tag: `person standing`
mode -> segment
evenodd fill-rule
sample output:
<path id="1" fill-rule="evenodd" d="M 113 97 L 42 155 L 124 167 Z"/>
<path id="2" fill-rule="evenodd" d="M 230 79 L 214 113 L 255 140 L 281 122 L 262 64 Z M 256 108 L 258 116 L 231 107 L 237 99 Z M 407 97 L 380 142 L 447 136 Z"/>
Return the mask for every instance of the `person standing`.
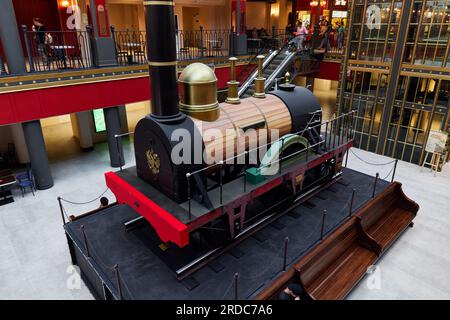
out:
<path id="1" fill-rule="evenodd" d="M 345 30 L 344 23 L 345 22 L 341 21 L 338 26 L 337 31 L 338 35 L 337 40 L 337 47 L 340 52 L 343 46 L 344 30 Z"/>
<path id="2" fill-rule="evenodd" d="M 295 34 L 296 35 L 295 42 L 296 46 L 298 50 L 304 50 L 304 46 L 303 45 L 305 38 L 308 33 L 308 30 L 303 26 L 301 21 L 298 21 L 297 26 L 297 28 Z"/>
<path id="3" fill-rule="evenodd" d="M 47 63 L 47 59 L 46 38 L 46 29 L 44 24 L 43 23 L 42 19 L 35 17 L 34 19 L 33 17 L 33 22 L 32 31 L 35 32 L 35 39 L 37 43 L 38 49 L 39 54 L 45 64 Z"/>
<path id="4" fill-rule="evenodd" d="M 330 44 L 329 37 L 331 30 L 331 25 L 325 18 L 322 23 L 322 29 L 321 27 L 322 32 L 321 34 L 322 38 L 322 42 L 319 48 L 320 49 L 325 48 L 325 52 L 328 52 L 330 49 Z"/>

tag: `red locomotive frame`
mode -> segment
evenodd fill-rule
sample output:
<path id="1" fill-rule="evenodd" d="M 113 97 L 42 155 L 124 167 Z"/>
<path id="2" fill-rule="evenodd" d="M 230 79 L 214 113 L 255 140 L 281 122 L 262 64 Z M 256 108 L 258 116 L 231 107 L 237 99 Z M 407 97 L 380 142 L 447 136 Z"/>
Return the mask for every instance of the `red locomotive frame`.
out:
<path id="1" fill-rule="evenodd" d="M 300 165 L 294 166 L 288 171 L 279 176 L 273 178 L 259 186 L 250 192 L 239 196 L 228 203 L 224 203 L 221 207 L 217 208 L 190 221 L 186 224 L 179 220 L 171 213 L 139 191 L 132 185 L 114 172 L 109 172 L 105 174 L 106 184 L 116 196 L 117 200 L 120 204 L 127 204 L 146 219 L 152 226 L 162 241 L 175 243 L 178 247 L 185 247 L 190 243 L 188 235 L 206 224 L 217 219 L 228 212 L 240 206 L 243 207 L 254 199 L 264 194 L 280 185 L 285 181 L 293 181 L 299 176 L 335 157 L 336 166 L 335 171 L 340 173 L 344 155 L 348 149 L 352 147 L 352 139 L 330 151 L 316 157 L 307 162 Z M 240 219 L 245 219 L 245 212 Z"/>

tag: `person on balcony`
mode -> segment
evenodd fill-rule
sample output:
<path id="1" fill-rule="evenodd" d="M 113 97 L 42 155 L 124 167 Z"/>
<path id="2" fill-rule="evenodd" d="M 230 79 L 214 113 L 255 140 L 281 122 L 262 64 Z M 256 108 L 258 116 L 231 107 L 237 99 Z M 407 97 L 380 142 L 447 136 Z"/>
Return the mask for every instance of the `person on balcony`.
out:
<path id="1" fill-rule="evenodd" d="M 258 31 L 256 27 L 255 26 L 252 30 L 251 37 L 253 39 L 257 39 L 259 38 Z"/>
<path id="2" fill-rule="evenodd" d="M 345 27 L 344 26 L 344 22 L 342 21 L 338 23 L 337 34 L 337 46 L 339 51 L 341 51 L 343 46 L 344 31 Z"/>
<path id="3" fill-rule="evenodd" d="M 325 49 L 325 52 L 328 52 L 330 49 L 330 43 L 329 38 L 332 27 L 328 20 L 324 19 L 322 22 L 321 33 L 322 41 L 320 46 L 319 49 Z"/>
<path id="4" fill-rule="evenodd" d="M 303 44 L 306 37 L 308 33 L 308 30 L 303 26 L 301 21 L 298 21 L 297 24 L 294 41 L 297 49 L 301 51 L 305 49 L 304 48 Z"/>
<path id="5" fill-rule="evenodd" d="M 48 55 L 47 54 L 46 44 L 48 43 L 47 35 L 45 26 L 41 18 L 35 17 L 34 19 L 33 17 L 33 22 L 32 31 L 35 32 L 35 39 L 37 44 L 39 56 L 40 56 L 44 63 L 46 63 Z"/>

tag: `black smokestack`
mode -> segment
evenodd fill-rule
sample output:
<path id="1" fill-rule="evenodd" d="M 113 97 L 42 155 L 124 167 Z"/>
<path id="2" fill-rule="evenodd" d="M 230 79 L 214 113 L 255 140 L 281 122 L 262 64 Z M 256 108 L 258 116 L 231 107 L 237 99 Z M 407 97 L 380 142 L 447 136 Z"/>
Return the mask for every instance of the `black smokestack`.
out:
<path id="1" fill-rule="evenodd" d="M 152 116 L 161 120 L 179 118 L 180 114 L 178 106 L 177 74 L 176 65 L 177 61 L 176 50 L 176 35 L 174 11 L 174 3 L 171 1 L 144 1 L 146 25 L 146 34 L 149 69 L 151 83 L 152 105 Z"/>

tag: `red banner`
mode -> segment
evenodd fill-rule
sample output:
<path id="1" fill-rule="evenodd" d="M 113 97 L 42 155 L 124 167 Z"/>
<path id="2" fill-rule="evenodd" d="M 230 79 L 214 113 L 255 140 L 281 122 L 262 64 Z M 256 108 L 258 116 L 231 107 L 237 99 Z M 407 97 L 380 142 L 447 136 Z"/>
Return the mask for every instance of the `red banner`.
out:
<path id="1" fill-rule="evenodd" d="M 106 4 L 106 0 L 95 0 L 95 10 L 97 23 L 98 33 L 98 37 L 110 37 L 110 29 L 109 25 L 107 9 Z"/>

